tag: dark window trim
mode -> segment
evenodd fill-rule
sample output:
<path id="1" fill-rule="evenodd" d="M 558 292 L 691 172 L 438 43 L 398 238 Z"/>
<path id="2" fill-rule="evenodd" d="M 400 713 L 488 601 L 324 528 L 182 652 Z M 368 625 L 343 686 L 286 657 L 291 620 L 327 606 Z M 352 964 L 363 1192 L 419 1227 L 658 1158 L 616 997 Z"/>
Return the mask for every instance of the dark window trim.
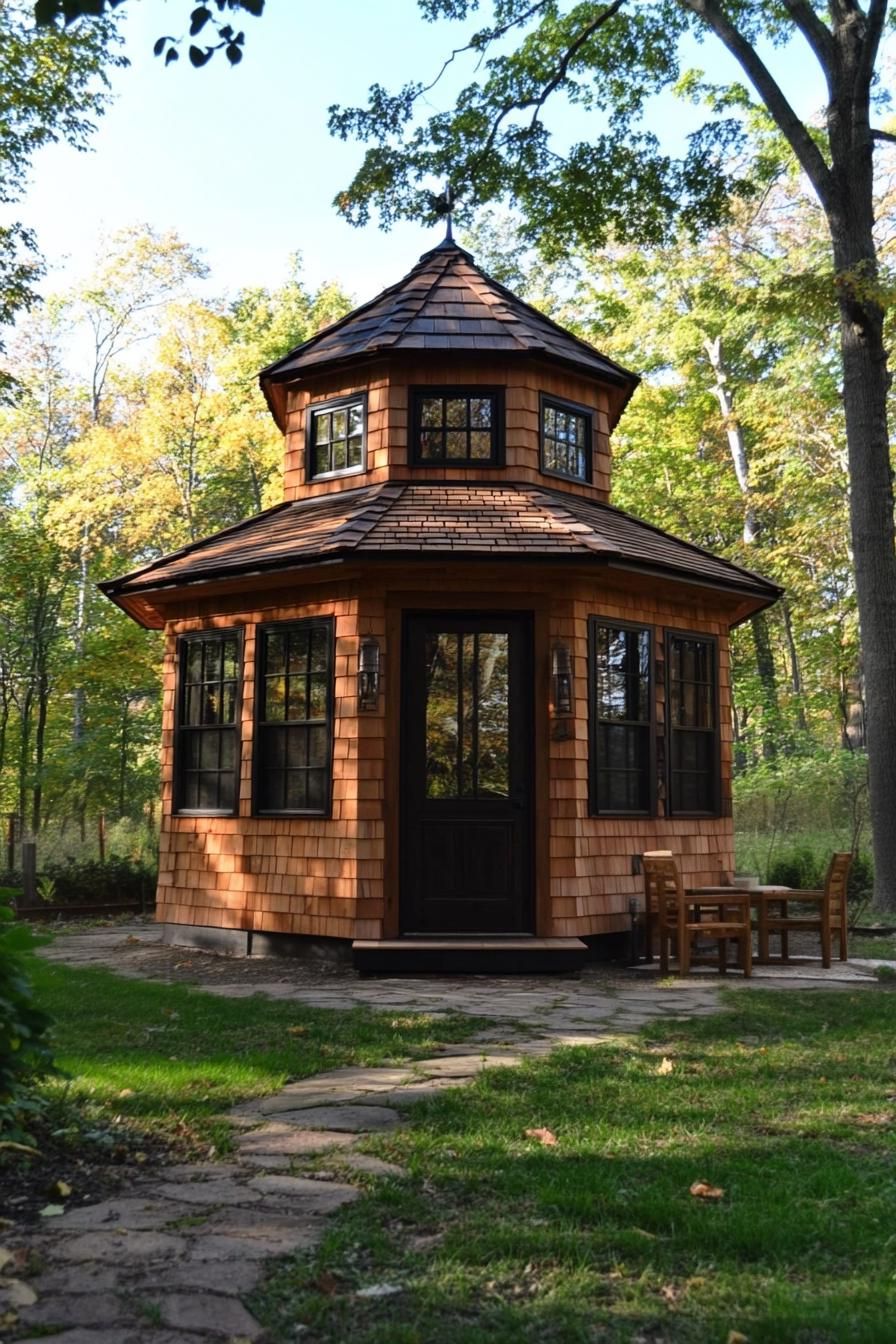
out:
<path id="1" fill-rule="evenodd" d="M 243 695 L 244 629 L 240 625 L 223 629 L 217 627 L 187 632 L 178 635 L 176 647 L 177 678 L 175 701 L 175 721 L 172 786 L 173 790 L 173 814 L 181 816 L 238 816 L 240 804 L 241 760 L 242 736 L 241 730 Z M 232 727 L 235 736 L 234 759 L 234 804 L 232 808 L 190 808 L 181 806 L 180 800 L 183 792 L 182 773 L 182 734 L 185 729 L 195 732 L 197 727 L 184 724 L 184 702 L 186 688 L 184 674 L 187 647 L 191 643 L 216 637 L 223 639 L 235 635 L 237 640 L 237 669 L 234 725 L 205 725 L 218 731 L 223 727 Z"/>
<path id="2" fill-rule="evenodd" d="M 651 818 L 657 816 L 657 791 L 656 730 L 657 721 L 656 680 L 654 672 L 655 628 L 647 623 L 620 620 L 600 614 L 588 617 L 588 693 L 589 737 L 589 815 L 607 818 Z M 600 807 L 598 784 L 598 736 L 599 722 L 597 709 L 596 682 L 597 628 L 605 627 L 648 633 L 648 665 L 650 718 L 644 726 L 649 736 L 648 761 L 648 808 L 644 810 L 605 809 Z"/>
<path id="3" fill-rule="evenodd" d="M 305 410 L 305 478 L 307 483 L 363 474 L 367 471 L 367 446 L 368 392 L 364 390 L 348 395 L 309 403 Z M 320 412 L 337 410 L 355 404 L 362 404 L 362 432 L 361 465 L 354 467 L 348 467 L 321 473 L 314 473 L 314 439 L 312 427 L 315 415 Z"/>
<path id="4" fill-rule="evenodd" d="M 591 484 L 593 476 L 593 462 L 596 450 L 595 435 L 595 412 L 594 408 L 543 392 L 539 393 L 539 467 L 542 474 L 557 479 L 576 482 L 580 484 Z M 545 466 L 545 455 L 544 413 L 548 405 L 566 412 L 570 411 L 585 418 L 587 423 L 586 470 L 584 476 L 575 475 Z"/>
<path id="5" fill-rule="evenodd" d="M 481 469 L 490 471 L 505 466 L 505 388 L 494 385 L 443 385 L 415 384 L 408 387 L 408 464 L 416 469 L 464 470 Z M 491 397 L 494 401 L 494 421 L 492 429 L 492 456 L 490 460 L 449 460 L 445 458 L 436 461 L 422 460 L 418 454 L 419 436 L 421 429 L 421 402 L 427 396 L 446 398 L 457 397 Z"/>
<path id="6" fill-rule="evenodd" d="M 721 709 L 719 674 L 719 641 L 717 636 L 697 630 L 664 628 L 666 770 L 666 813 L 669 817 L 686 818 L 708 818 L 717 819 L 723 817 L 721 797 Z M 712 701 L 715 721 L 713 729 L 683 729 L 687 731 L 712 733 L 714 738 L 711 783 L 713 794 L 713 807 L 708 810 L 676 810 L 673 805 L 672 778 L 673 761 L 672 738 L 675 727 L 671 720 L 671 660 L 670 655 L 671 641 L 675 638 L 704 642 L 711 647 L 713 687 Z"/>
<path id="7" fill-rule="evenodd" d="M 255 671 L 255 693 L 253 713 L 252 814 L 258 817 L 304 817 L 318 819 L 332 819 L 335 710 L 335 617 L 311 617 L 259 624 L 256 628 Z M 261 717 L 263 688 L 265 683 L 265 634 L 275 632 L 309 627 L 325 628 L 329 636 L 329 674 L 327 692 L 327 725 L 328 729 L 325 802 L 322 809 L 264 809 L 259 806 L 261 766 L 260 737 L 259 729 L 266 724 Z"/>

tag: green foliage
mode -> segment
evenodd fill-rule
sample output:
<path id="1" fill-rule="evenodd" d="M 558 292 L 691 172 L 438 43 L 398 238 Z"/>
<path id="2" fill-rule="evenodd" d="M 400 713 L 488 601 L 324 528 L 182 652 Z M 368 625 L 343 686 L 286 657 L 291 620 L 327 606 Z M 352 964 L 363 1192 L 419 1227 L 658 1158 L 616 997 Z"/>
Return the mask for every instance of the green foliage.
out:
<path id="1" fill-rule="evenodd" d="M 38 881 L 38 894 L 41 900 L 52 904 L 70 906 L 102 904 L 135 903 L 149 901 L 153 898 L 156 878 L 155 867 L 142 861 L 114 856 L 101 863 L 97 860 L 68 861 L 43 864 Z M 3 874 L 7 879 L 20 880 L 20 874 Z"/>
<path id="2" fill-rule="evenodd" d="M 29 1115 L 38 1112 L 41 1105 L 34 1092 L 36 1082 L 54 1070 L 48 1037 L 52 1019 L 37 1005 L 31 982 L 26 972 L 26 957 L 36 944 L 35 938 L 26 927 L 16 924 L 10 910 L 0 903 L 0 1137 L 21 1141 L 27 1139 L 26 1127 Z"/>

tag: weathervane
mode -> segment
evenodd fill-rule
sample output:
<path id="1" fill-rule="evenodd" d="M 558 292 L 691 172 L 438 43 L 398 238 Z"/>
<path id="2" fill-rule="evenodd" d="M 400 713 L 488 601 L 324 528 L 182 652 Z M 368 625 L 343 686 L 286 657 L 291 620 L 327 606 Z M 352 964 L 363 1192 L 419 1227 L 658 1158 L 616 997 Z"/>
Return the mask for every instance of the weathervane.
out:
<path id="1" fill-rule="evenodd" d="M 452 218 L 455 198 L 450 181 L 446 181 L 444 190 L 440 195 L 432 197 L 433 208 L 438 217 L 445 217 L 446 223 L 446 233 L 444 243 L 453 243 L 453 222 Z"/>

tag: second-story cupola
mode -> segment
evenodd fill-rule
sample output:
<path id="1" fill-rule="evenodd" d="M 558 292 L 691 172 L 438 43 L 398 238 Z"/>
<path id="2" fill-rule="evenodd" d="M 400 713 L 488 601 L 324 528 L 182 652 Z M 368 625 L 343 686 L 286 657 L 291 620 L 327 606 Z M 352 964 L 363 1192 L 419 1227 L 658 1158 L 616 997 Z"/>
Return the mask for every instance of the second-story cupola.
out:
<path id="1" fill-rule="evenodd" d="M 609 436 L 639 379 L 520 299 L 478 267 L 469 253 L 449 239 L 421 256 L 416 266 L 400 281 L 261 371 L 260 382 L 272 413 L 286 436 L 285 493 L 288 500 L 363 484 L 414 478 L 552 480 L 607 500 L 610 486 Z"/>

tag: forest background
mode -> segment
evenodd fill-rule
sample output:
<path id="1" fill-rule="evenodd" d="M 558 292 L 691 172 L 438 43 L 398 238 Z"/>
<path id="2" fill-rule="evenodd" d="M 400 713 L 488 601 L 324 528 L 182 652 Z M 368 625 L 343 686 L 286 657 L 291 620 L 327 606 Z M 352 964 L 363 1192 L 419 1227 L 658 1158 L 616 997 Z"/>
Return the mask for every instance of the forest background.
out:
<path id="1" fill-rule="evenodd" d="M 41 863 L 96 856 L 99 817 L 109 822 L 108 854 L 152 865 L 157 827 L 160 637 L 141 630 L 98 594 L 96 583 L 279 501 L 282 442 L 257 388 L 257 370 L 353 306 L 339 282 L 309 287 L 297 256 L 279 286 L 246 288 L 223 300 L 209 298 L 209 279 L 199 249 L 173 233 L 136 226 L 101 241 L 94 272 L 21 319 L 5 353 L 8 386 L 0 424 L 0 810 L 38 840 Z M 795 884 L 814 883 L 830 848 L 866 846 L 867 785 L 862 670 L 849 544 L 847 459 L 839 381 L 837 316 L 825 278 L 830 266 L 822 213 L 759 124 L 753 149 L 769 154 L 768 184 L 760 198 L 735 201 L 727 225 L 658 249 L 618 244 L 572 256 L 551 268 L 525 250 L 511 216 L 484 213 L 465 241 L 487 271 L 645 378 L 614 439 L 613 503 L 781 582 L 788 597 L 735 632 L 733 649 L 738 865 Z M 896 183 L 883 172 L 879 184 L 878 214 L 882 263 L 892 276 Z"/>

